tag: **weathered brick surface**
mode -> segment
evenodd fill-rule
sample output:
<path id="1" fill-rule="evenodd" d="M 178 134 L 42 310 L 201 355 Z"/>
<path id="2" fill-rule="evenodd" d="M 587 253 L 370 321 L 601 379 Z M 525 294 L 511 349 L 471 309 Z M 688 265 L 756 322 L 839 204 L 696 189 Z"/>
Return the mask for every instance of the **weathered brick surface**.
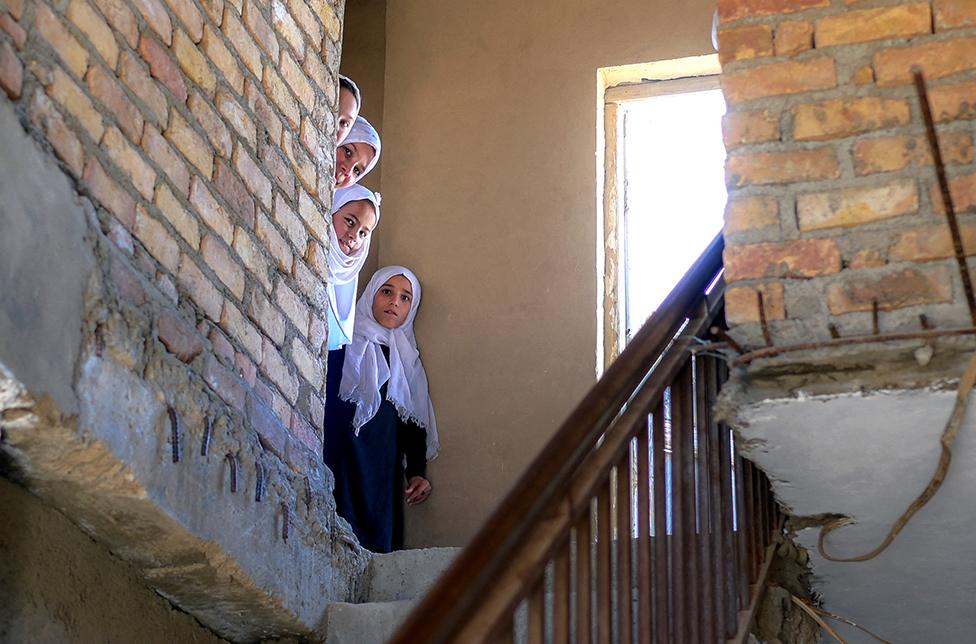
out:
<path id="1" fill-rule="evenodd" d="M 288 364 L 276 347 L 265 337 L 261 365 L 261 370 L 278 388 L 290 404 L 295 404 L 298 394 L 298 379 L 289 371 Z"/>
<path id="2" fill-rule="evenodd" d="M 775 198 L 758 196 L 760 197 L 742 197 L 729 200 L 726 207 L 724 231 L 726 235 L 730 235 L 753 230 L 779 226 L 779 205 Z"/>
<path id="3" fill-rule="evenodd" d="M 911 306 L 950 302 L 952 297 L 950 274 L 946 266 L 932 266 L 930 267 L 917 267 L 873 273 L 865 276 L 850 277 L 843 281 L 832 284 L 827 289 L 827 301 L 831 314 L 838 315 L 846 313 L 872 310 L 875 300 L 881 310 L 892 310 Z"/>
<path id="4" fill-rule="evenodd" d="M 800 230 L 804 232 L 829 228 L 857 226 L 916 212 L 919 206 L 918 190 L 914 179 L 905 179 L 880 186 L 863 188 L 850 188 L 822 193 L 802 194 L 797 197 L 797 219 Z"/>
<path id="5" fill-rule="evenodd" d="M 851 11 L 823 18 L 815 22 L 815 41 L 818 48 L 822 47 L 855 43 L 892 38 L 905 38 L 931 33 L 932 20 L 930 3 L 925 2 Z"/>
<path id="6" fill-rule="evenodd" d="M 813 48 L 813 24 L 805 21 L 786 21 L 779 24 L 776 28 L 774 40 L 774 53 L 778 56 L 791 56 Z"/>
<path id="7" fill-rule="evenodd" d="M 947 223 L 912 228 L 900 234 L 889 250 L 888 256 L 891 261 L 900 261 L 921 262 L 954 257 L 954 248 L 948 224 Z M 968 223 L 959 226 L 963 244 L 963 248 L 967 255 L 976 254 L 976 224 Z"/>
<path id="8" fill-rule="evenodd" d="M 305 45 L 305 38 L 294 19 L 289 13 L 284 4 L 278 0 L 272 0 L 271 7 L 272 24 L 274 25 L 275 30 L 285 41 L 300 60 L 304 59 Z"/>
<path id="9" fill-rule="evenodd" d="M 245 3 L 243 14 L 243 19 L 244 23 L 256 42 L 264 51 L 272 61 L 279 61 L 279 47 L 277 38 L 274 31 L 263 15 L 255 2 L 252 0 Z"/>
<path id="10" fill-rule="evenodd" d="M 143 67 L 136 57 L 128 52 L 122 52 L 119 78 L 136 96 L 148 109 L 159 126 L 165 127 L 168 122 L 168 107 L 165 94 L 151 77 L 147 68 Z"/>
<path id="11" fill-rule="evenodd" d="M 186 33 L 179 29 L 174 32 L 172 48 L 178 63 L 185 75 L 203 89 L 209 98 L 213 96 L 216 86 L 216 77 L 206 57 Z"/>
<path id="12" fill-rule="evenodd" d="M 254 160 L 240 145 L 233 152 L 233 162 L 234 168 L 243 180 L 248 192 L 258 199 L 265 209 L 270 209 L 272 204 L 272 188 L 271 181 L 267 178 L 262 169 Z"/>
<path id="13" fill-rule="evenodd" d="M 190 194 L 190 202 L 205 224 L 214 231 L 227 243 L 231 243 L 233 239 L 234 229 L 233 223 L 225 210 L 214 197 L 199 177 L 195 176 L 191 179 Z"/>
<path id="14" fill-rule="evenodd" d="M 784 285 L 780 282 L 771 282 L 755 286 L 737 286 L 727 289 L 725 294 L 726 318 L 730 324 L 736 324 L 755 323 L 760 321 L 758 301 L 758 294 L 762 292 L 764 313 L 767 321 L 786 319 L 786 311 L 784 301 Z"/>
<path id="15" fill-rule="evenodd" d="M 964 71 L 976 69 L 976 37 L 965 37 L 946 41 L 928 42 L 912 46 L 886 49 L 874 54 L 873 61 L 877 83 L 884 86 L 911 83 L 912 79 L 911 68 L 916 65 L 921 68 L 927 80 L 933 80 Z"/>
<path id="16" fill-rule="evenodd" d="M 285 337 L 285 324 L 284 317 L 268 298 L 259 293 L 253 293 L 248 309 L 248 315 L 273 342 L 279 347 L 283 345 Z"/>
<path id="17" fill-rule="evenodd" d="M 181 21 L 189 36 L 194 43 L 199 43 L 203 35 L 204 20 L 201 12 L 191 0 L 166 0 L 167 4 L 176 16 Z"/>
<path id="18" fill-rule="evenodd" d="M 954 176 L 949 178 L 949 185 L 950 195 L 955 212 L 959 213 L 976 210 L 976 174 Z M 929 187 L 934 212 L 941 214 L 945 212 L 940 188 L 933 179 Z"/>
<path id="19" fill-rule="evenodd" d="M 302 221 L 290 207 L 284 199 L 279 196 L 275 199 L 274 212 L 274 218 L 282 230 L 284 230 L 294 249 L 300 254 L 306 249 L 308 237 L 305 227 Z"/>
<path id="20" fill-rule="evenodd" d="M 67 165 L 73 175 L 78 178 L 82 176 L 84 169 L 85 155 L 83 146 L 78 138 L 45 94 L 36 92 L 32 109 L 32 119 L 36 126 L 43 130 L 57 157 Z"/>
<path id="21" fill-rule="evenodd" d="M 94 0 L 95 5 L 115 31 L 121 34 L 130 47 L 136 48 L 139 40 L 138 22 L 134 14 L 124 0 Z"/>
<path id="22" fill-rule="evenodd" d="M 212 146 L 215 153 L 225 158 L 229 158 L 232 152 L 233 143 L 228 129 L 224 124 L 220 116 L 214 109 L 210 100 L 205 98 L 198 92 L 193 92 L 190 96 L 187 104 L 191 112 L 206 134 Z"/>
<path id="23" fill-rule="evenodd" d="M 35 24 L 38 34 L 77 78 L 83 77 L 87 68 L 89 59 L 89 53 L 82 45 L 68 30 L 57 15 L 45 5 L 38 3 L 35 7 Z"/>
<path id="24" fill-rule="evenodd" d="M 773 33 L 770 25 L 760 24 L 719 30 L 718 35 L 720 62 L 724 64 L 733 61 L 773 55 Z"/>
<path id="25" fill-rule="evenodd" d="M 740 187 L 750 185 L 780 184 L 838 178 L 840 174 L 839 162 L 833 149 L 827 147 L 815 149 L 777 152 L 764 152 L 731 156 L 726 161 L 726 182 L 729 187 Z"/>
<path id="26" fill-rule="evenodd" d="M 148 157 L 160 167 L 178 193 L 186 197 L 189 191 L 190 173 L 188 168 L 181 158 L 172 148 L 160 132 L 150 124 L 146 124 L 143 133 L 141 144 Z"/>
<path id="27" fill-rule="evenodd" d="M 927 137 L 923 135 L 911 136 L 894 136 L 857 140 L 852 147 L 852 156 L 855 172 L 860 175 L 895 171 L 912 166 L 924 166 L 933 164 Z M 974 160 L 972 136 L 967 132 L 944 132 L 939 135 L 940 147 L 943 159 L 946 164 L 968 164 Z"/>
<path id="28" fill-rule="evenodd" d="M 960 28 L 970 28 L 976 26 L 976 3 L 972 0 L 933 0 L 936 30 L 941 31 Z"/>
<path id="29" fill-rule="evenodd" d="M 215 107 L 228 125 L 235 131 L 237 135 L 244 139 L 252 149 L 257 148 L 256 129 L 253 121 L 235 97 L 222 89 L 218 89 L 215 100 Z"/>
<path id="30" fill-rule="evenodd" d="M 223 305 L 223 297 L 206 275 L 202 272 L 193 259 L 184 254 L 181 257 L 178 275 L 181 282 L 193 300 L 212 321 L 219 322 Z"/>
<path id="31" fill-rule="evenodd" d="M 220 396 L 222 400 L 233 408 L 242 412 L 245 408 L 247 393 L 246 382 L 236 373 L 221 366 L 217 360 L 212 357 L 206 361 L 204 376 L 209 386 Z"/>
<path id="32" fill-rule="evenodd" d="M 728 102 L 735 103 L 767 97 L 794 94 L 833 88 L 837 83 L 837 73 L 834 59 L 826 57 L 821 57 L 798 61 L 779 62 L 727 72 L 722 76 L 722 86 Z"/>
<path id="33" fill-rule="evenodd" d="M 208 179 L 213 176 L 213 160 L 214 156 L 213 149 L 189 124 L 175 108 L 171 112 L 169 126 L 164 135 L 185 157 L 193 165 Z"/>
<path id="34" fill-rule="evenodd" d="M 256 223 L 255 232 L 260 242 L 269 250 L 277 265 L 278 270 L 286 272 L 289 271 L 292 264 L 292 252 L 289 245 L 266 216 L 259 213 L 256 219 Z"/>
<path id="35" fill-rule="evenodd" d="M 831 0 L 719 0 L 718 4 L 719 18 L 724 22 L 751 17 L 781 14 L 828 6 Z"/>
<path id="36" fill-rule="evenodd" d="M 157 189 L 155 200 L 155 205 L 178 233 L 186 242 L 192 250 L 198 250 L 200 243 L 199 227 L 195 218 L 187 212 L 173 194 L 168 186 L 163 183 Z"/>
<path id="37" fill-rule="evenodd" d="M 118 128 L 111 127 L 106 130 L 102 140 L 102 146 L 118 168 L 129 178 L 132 184 L 147 201 L 153 198 L 156 177 L 156 173 L 142 155 L 141 150 L 132 146 Z"/>
<path id="38" fill-rule="evenodd" d="M 976 81 L 963 81 L 965 82 L 946 85 L 941 85 L 928 88 L 929 99 L 934 119 L 938 121 L 948 121 L 964 119 L 969 120 L 976 119 Z"/>
<path id="39" fill-rule="evenodd" d="M 137 216 L 134 234 L 145 246 L 151 255 L 164 267 L 171 272 L 175 273 L 179 269 L 180 251 L 177 241 L 162 224 L 151 215 L 147 211 L 141 204 L 137 209 Z"/>
<path id="40" fill-rule="evenodd" d="M 310 310 L 307 304 L 291 289 L 283 283 L 279 282 L 276 288 L 275 297 L 275 302 L 304 337 L 308 332 Z"/>
<path id="41" fill-rule="evenodd" d="M 181 319 L 179 315 L 170 310 L 163 310 L 160 314 L 157 326 L 159 339 L 170 353 L 172 353 L 183 362 L 189 363 L 203 351 L 203 342 L 192 325 Z"/>
<path id="42" fill-rule="evenodd" d="M 157 0 L 131 0 L 132 4 L 140 14 L 149 26 L 168 47 L 173 43 L 173 25 L 168 13 L 162 3 Z"/>
<path id="43" fill-rule="evenodd" d="M 203 49 L 214 65 L 220 72 L 227 83 L 239 94 L 243 93 L 244 77 L 239 65 L 225 44 L 222 37 L 211 27 L 207 25 L 203 38 Z"/>
<path id="44" fill-rule="evenodd" d="M 243 63 L 256 77 L 260 77 L 263 71 L 263 65 L 261 57 L 261 52 L 256 43 L 239 18 L 231 9 L 225 9 L 222 27 L 223 32 L 234 48 Z"/>
<path id="45" fill-rule="evenodd" d="M 744 145 L 761 143 L 779 140 L 781 135 L 778 115 L 768 110 L 729 112 L 723 116 L 723 138 L 727 149 L 732 149 Z"/>
<path id="46" fill-rule="evenodd" d="M 214 186 L 229 205 L 231 211 L 239 221 L 249 228 L 254 228 L 255 205 L 246 185 L 222 159 L 217 164 L 214 179 Z"/>
<path id="47" fill-rule="evenodd" d="M 822 140 L 849 136 L 873 130 L 903 126 L 908 123 L 911 115 L 909 106 L 906 100 L 871 97 L 835 99 L 812 104 L 804 104 L 796 106 L 793 111 L 794 121 L 793 135 L 796 140 Z"/>
<path id="48" fill-rule="evenodd" d="M 79 86 L 74 83 L 60 68 L 55 68 L 51 76 L 52 82 L 47 88 L 47 92 L 50 97 L 66 109 L 68 113 L 78 120 L 84 130 L 94 143 L 99 142 L 104 132 L 104 127 L 102 118 L 91 100 Z"/>
<path id="49" fill-rule="evenodd" d="M 68 3 L 67 14 L 67 19 L 81 31 L 110 68 L 114 69 L 117 63 L 119 54 L 119 48 L 116 42 L 111 29 L 105 20 L 84 0 L 72 0 Z"/>
<path id="50" fill-rule="evenodd" d="M 277 71 L 269 65 L 265 65 L 262 84 L 265 91 L 271 100 L 281 111 L 292 128 L 300 128 L 300 111 L 297 103 Z"/>
<path id="51" fill-rule="evenodd" d="M 25 46 L 27 38 L 27 32 L 14 19 L 10 13 L 2 13 L 0 16 L 0 29 L 7 33 L 13 41 L 17 49 L 21 49 Z"/>
<path id="52" fill-rule="evenodd" d="M 223 283 L 238 300 L 243 299 L 245 280 L 242 268 L 236 261 L 228 248 L 217 238 L 212 235 L 206 235 L 201 241 L 200 247 L 204 261 L 210 267 Z"/>
<path id="53" fill-rule="evenodd" d="M 810 239 L 784 242 L 729 246 L 725 251 L 725 275 L 728 282 L 746 279 L 777 278 L 809 278 L 836 273 L 841 269 L 841 257 L 836 241 L 832 239 Z"/>
<path id="54" fill-rule="evenodd" d="M 243 228 L 237 227 L 234 234 L 233 248 L 240 258 L 244 266 L 259 282 L 261 286 L 266 292 L 270 292 L 272 288 L 272 283 L 269 277 L 270 265 L 249 232 Z"/>
<path id="55" fill-rule="evenodd" d="M 9 98 L 16 99 L 20 97 L 23 83 L 23 65 L 17 56 L 12 46 L 6 42 L 0 42 L 0 85 Z"/>
<path id="56" fill-rule="evenodd" d="M 94 64 L 90 67 L 86 77 L 89 93 L 106 107 L 130 141 L 137 143 L 141 138 L 143 126 L 143 119 L 140 111 L 128 98 L 122 88 L 115 79 L 115 75 L 100 65 Z"/>
<path id="57" fill-rule="evenodd" d="M 84 184 L 94 198 L 119 219 L 125 227 L 131 231 L 135 224 L 135 199 L 107 174 L 104 169 L 96 159 L 90 158 L 86 163 L 83 178 Z"/>
<path id="58" fill-rule="evenodd" d="M 140 39 L 139 46 L 139 51 L 149 68 L 151 76 L 157 80 L 170 91 L 177 100 L 181 103 L 185 102 L 188 95 L 185 81 L 169 51 L 153 38 L 143 34 Z"/>
<path id="59" fill-rule="evenodd" d="M 884 258 L 879 250 L 875 249 L 860 249 L 852 256 L 848 262 L 848 267 L 852 269 L 877 267 L 882 266 L 886 263 Z"/>
<path id="60" fill-rule="evenodd" d="M 247 319 L 234 304 L 225 300 L 220 320 L 220 325 L 232 338 L 236 339 L 255 360 L 261 360 L 264 352 L 262 334 Z"/>

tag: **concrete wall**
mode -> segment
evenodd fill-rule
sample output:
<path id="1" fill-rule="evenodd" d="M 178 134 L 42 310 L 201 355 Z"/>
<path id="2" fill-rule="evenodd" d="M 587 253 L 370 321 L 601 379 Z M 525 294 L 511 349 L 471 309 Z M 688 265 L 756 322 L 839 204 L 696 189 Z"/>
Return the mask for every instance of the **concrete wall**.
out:
<path id="1" fill-rule="evenodd" d="M 712 2 L 697 0 L 684 3 L 638 0 L 604 3 L 576 0 L 527 3 L 511 0 L 487 3 L 416 0 L 388 5 L 384 129 L 384 215 L 380 264 L 402 263 L 416 269 L 425 289 L 417 330 L 442 434 L 443 452 L 429 469 L 435 491 L 430 502 L 408 512 L 408 544 L 457 545 L 468 539 L 592 383 L 596 372 L 597 237 L 596 192 L 597 68 L 709 53 Z"/>

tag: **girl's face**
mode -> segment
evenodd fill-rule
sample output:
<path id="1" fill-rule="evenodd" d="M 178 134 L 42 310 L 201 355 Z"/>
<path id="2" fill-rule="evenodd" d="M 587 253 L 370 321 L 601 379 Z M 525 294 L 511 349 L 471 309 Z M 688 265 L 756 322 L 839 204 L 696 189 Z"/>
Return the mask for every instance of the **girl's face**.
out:
<path id="1" fill-rule="evenodd" d="M 345 139 L 353 125 L 359 113 L 359 106 L 353 93 L 346 88 L 341 87 L 339 91 L 338 104 L 337 125 L 336 129 L 337 133 L 337 144 L 341 144 Z"/>
<path id="2" fill-rule="evenodd" d="M 335 188 L 344 188 L 357 182 L 375 155 L 375 150 L 369 144 L 357 142 L 358 143 L 345 143 L 338 146 L 336 152 Z"/>
<path id="3" fill-rule="evenodd" d="M 345 255 L 350 256 L 360 249 L 368 238 L 376 224 L 375 210 L 371 202 L 365 200 L 351 201 L 344 205 L 332 215 L 333 226 L 340 248 Z"/>
<path id="4" fill-rule="evenodd" d="M 400 274 L 390 278 L 379 288 L 374 297 L 372 308 L 373 317 L 380 325 L 388 329 L 395 329 L 404 323 L 411 309 L 413 296 L 411 282 L 404 275 Z"/>

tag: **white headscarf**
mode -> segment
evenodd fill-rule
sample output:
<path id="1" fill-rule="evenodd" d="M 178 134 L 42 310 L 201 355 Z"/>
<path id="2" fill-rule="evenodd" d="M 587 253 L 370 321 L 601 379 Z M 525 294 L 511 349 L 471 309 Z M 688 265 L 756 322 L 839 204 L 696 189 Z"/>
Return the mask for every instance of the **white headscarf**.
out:
<path id="1" fill-rule="evenodd" d="M 358 302 L 353 341 L 346 349 L 339 391 L 340 398 L 356 405 L 353 423 L 355 432 L 375 416 L 381 404 L 380 389 L 384 383 L 388 383 L 386 399 L 392 403 L 401 419 L 415 423 L 426 430 L 426 460 L 434 459 L 439 449 L 435 418 L 429 395 L 427 377 L 419 355 L 412 325 L 421 301 L 421 289 L 418 279 L 409 269 L 401 266 L 390 266 L 380 269 L 374 274 Z M 387 329 L 376 321 L 371 310 L 376 293 L 391 278 L 401 274 L 411 282 L 413 293 L 411 308 L 403 324 L 395 329 Z M 389 347 L 389 364 L 384 357 L 381 345 Z"/>
<path id="2" fill-rule="evenodd" d="M 380 157 L 381 147 L 380 137 L 375 129 L 364 117 L 358 116 L 351 128 L 343 144 L 357 143 L 364 143 L 370 146 L 374 149 L 375 153 L 369 163 L 365 166 L 363 171 L 356 180 L 358 182 L 377 164 Z"/>
<path id="3" fill-rule="evenodd" d="M 369 251 L 371 235 L 367 237 L 362 246 L 352 255 L 347 255 L 342 251 L 335 233 L 334 226 L 329 225 L 330 244 L 328 254 L 329 289 L 327 289 L 330 308 L 334 317 L 346 338 L 353 338 L 355 305 L 359 273 L 367 258 Z M 377 226 L 380 218 L 380 202 L 379 195 L 364 187 L 354 184 L 348 187 L 337 189 L 334 196 L 331 214 L 335 214 L 340 208 L 351 202 L 363 200 L 371 202 L 375 211 Z"/>
<path id="4" fill-rule="evenodd" d="M 340 80 L 340 87 L 342 87 L 342 81 L 345 81 L 350 87 L 356 101 L 357 109 L 362 107 L 362 98 L 361 91 L 357 84 L 350 78 L 340 73 L 338 76 Z"/>

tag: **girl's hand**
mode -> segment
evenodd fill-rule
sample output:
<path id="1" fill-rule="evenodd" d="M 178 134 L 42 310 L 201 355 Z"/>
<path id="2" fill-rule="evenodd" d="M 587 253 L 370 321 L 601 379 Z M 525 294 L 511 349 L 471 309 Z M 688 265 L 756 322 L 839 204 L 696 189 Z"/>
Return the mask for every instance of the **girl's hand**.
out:
<path id="1" fill-rule="evenodd" d="M 406 501 L 408 505 L 412 506 L 424 502 L 431 495 L 432 487 L 429 481 L 423 477 L 419 476 L 414 476 L 409 479 L 408 484 L 405 490 Z"/>

